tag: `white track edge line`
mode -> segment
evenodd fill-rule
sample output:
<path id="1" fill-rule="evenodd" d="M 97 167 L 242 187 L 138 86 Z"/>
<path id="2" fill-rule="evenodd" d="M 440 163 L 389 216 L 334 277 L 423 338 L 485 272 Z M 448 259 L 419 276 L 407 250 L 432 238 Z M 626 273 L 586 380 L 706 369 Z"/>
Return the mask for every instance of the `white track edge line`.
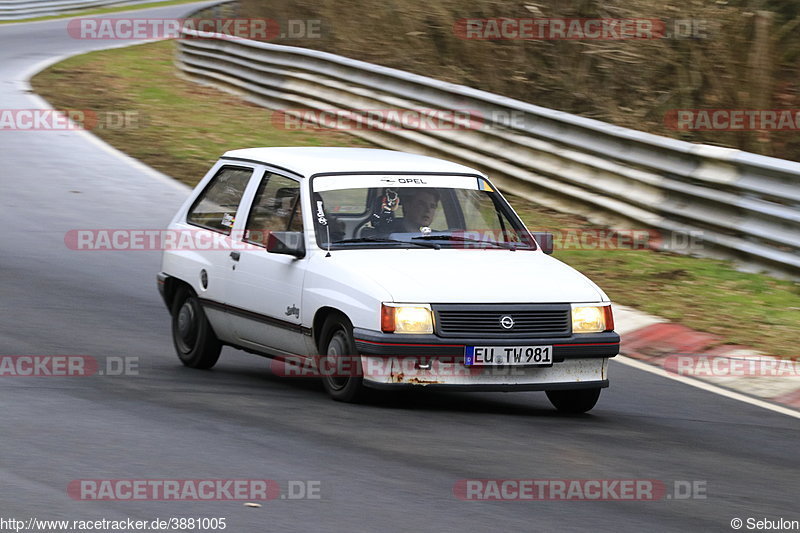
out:
<path id="1" fill-rule="evenodd" d="M 187 2 L 185 4 L 155 5 L 148 7 L 135 7 L 141 4 L 131 4 L 118 7 L 128 7 L 132 8 L 122 11 L 116 11 L 108 13 L 95 14 L 77 13 L 71 14 L 57 15 L 52 18 L 44 20 L 30 20 L 37 17 L 31 17 L 28 19 L 23 19 L 5 22 L 0 27 L 27 24 L 39 24 L 52 23 L 60 21 L 67 21 L 80 18 L 100 18 L 104 16 L 111 18 L 116 15 L 139 11 L 155 9 L 163 9 L 185 5 L 191 5 L 204 2 L 208 0 L 195 0 L 197 1 Z"/>
<path id="2" fill-rule="evenodd" d="M 671 373 L 659 367 L 645 363 L 623 355 L 618 355 L 612 359 L 628 366 L 695 387 L 716 394 L 789 416 L 800 419 L 800 411 L 755 398 L 748 395 L 727 389 L 697 379 Z"/>
<path id="3" fill-rule="evenodd" d="M 157 38 L 143 41 L 131 43 L 120 43 L 106 48 L 56 56 L 43 60 L 33 65 L 23 72 L 22 79 L 17 81 L 22 92 L 35 101 L 44 109 L 54 109 L 50 103 L 34 91 L 30 83 L 31 78 L 47 68 L 71 57 L 93 52 L 141 45 L 159 41 Z M 187 192 L 192 188 L 153 168 L 141 161 L 125 153 L 111 145 L 87 130 L 74 130 L 77 134 L 81 135 L 94 145 L 154 178 L 160 181 L 167 183 L 177 190 Z"/>

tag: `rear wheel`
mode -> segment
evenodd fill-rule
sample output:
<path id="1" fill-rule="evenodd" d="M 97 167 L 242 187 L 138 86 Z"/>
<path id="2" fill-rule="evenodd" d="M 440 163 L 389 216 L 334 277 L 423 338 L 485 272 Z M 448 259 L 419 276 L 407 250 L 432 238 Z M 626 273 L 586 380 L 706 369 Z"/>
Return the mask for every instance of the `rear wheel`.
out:
<path id="1" fill-rule="evenodd" d="M 550 390 L 546 391 L 547 397 L 556 408 L 559 411 L 567 413 L 584 413 L 592 409 L 598 401 L 601 390 L 600 388 L 592 388 L 590 389 L 564 390 Z"/>
<path id="2" fill-rule="evenodd" d="M 175 348 L 179 358 L 183 364 L 191 368 L 206 369 L 213 367 L 218 360 L 222 346 L 211 327 L 196 295 L 189 288 L 181 288 L 176 295 L 172 309 L 172 335 Z"/>
<path id="3" fill-rule="evenodd" d="M 321 333 L 321 345 L 319 363 L 319 370 L 322 375 L 323 386 L 331 397 L 338 401 L 354 403 L 362 399 L 365 393 L 363 383 L 360 357 L 356 352 L 355 345 L 352 334 L 352 327 L 348 321 L 343 318 L 330 319 L 323 327 Z"/>

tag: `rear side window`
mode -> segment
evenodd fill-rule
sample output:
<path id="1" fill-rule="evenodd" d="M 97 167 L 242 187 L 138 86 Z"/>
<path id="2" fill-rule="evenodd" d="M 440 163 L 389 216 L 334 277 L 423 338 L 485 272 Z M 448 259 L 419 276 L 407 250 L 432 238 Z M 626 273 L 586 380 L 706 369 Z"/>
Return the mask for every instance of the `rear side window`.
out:
<path id="1" fill-rule="evenodd" d="M 224 233 L 229 235 L 234 224 L 236 213 L 246 187 L 253 173 L 252 169 L 237 167 L 223 167 L 214 177 L 206 188 L 197 199 L 189 211 L 187 218 L 188 223 L 215 231 Z"/>

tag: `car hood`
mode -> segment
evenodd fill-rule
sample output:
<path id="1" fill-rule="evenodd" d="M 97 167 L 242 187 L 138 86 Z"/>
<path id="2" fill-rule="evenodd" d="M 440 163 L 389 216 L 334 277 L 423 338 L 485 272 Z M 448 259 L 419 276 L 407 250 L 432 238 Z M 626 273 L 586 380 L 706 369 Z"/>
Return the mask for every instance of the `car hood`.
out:
<path id="1" fill-rule="evenodd" d="M 369 278 L 387 290 L 395 302 L 418 303 L 550 303 L 606 301 L 607 297 L 593 282 L 569 266 L 540 252 L 488 249 L 484 250 L 372 249 L 368 250 L 344 250 L 332 252 L 332 258 L 340 267 L 356 277 Z"/>

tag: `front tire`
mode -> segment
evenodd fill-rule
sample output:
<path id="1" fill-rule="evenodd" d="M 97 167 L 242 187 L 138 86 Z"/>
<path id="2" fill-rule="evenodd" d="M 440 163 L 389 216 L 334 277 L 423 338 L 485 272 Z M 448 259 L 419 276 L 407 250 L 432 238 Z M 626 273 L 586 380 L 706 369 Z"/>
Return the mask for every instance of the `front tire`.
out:
<path id="1" fill-rule="evenodd" d="M 590 389 L 564 390 L 548 390 L 546 393 L 548 398 L 558 411 L 575 414 L 584 413 L 592 409 L 596 404 L 599 398 L 601 390 L 600 388 L 592 388 Z"/>
<path id="2" fill-rule="evenodd" d="M 172 333 L 173 341 L 178 357 L 186 367 L 201 369 L 209 369 L 215 365 L 219 357 L 222 346 L 211 327 L 196 295 L 189 288 L 180 288 L 177 294 L 172 306 Z"/>
<path id="3" fill-rule="evenodd" d="M 356 351 L 352 333 L 352 326 L 345 318 L 329 320 L 322 329 L 319 365 L 319 370 L 322 375 L 322 382 L 324 387 L 333 400 L 350 403 L 356 403 L 364 397 L 365 392 L 363 384 L 361 361 Z"/>

